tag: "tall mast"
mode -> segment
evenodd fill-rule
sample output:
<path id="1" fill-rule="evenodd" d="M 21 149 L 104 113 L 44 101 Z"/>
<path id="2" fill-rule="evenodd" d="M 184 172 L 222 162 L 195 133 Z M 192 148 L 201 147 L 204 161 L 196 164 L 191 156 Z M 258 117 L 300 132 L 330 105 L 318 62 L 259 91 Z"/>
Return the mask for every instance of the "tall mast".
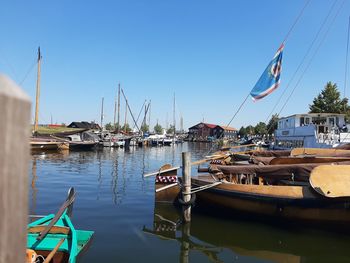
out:
<path id="1" fill-rule="evenodd" d="M 348 28 L 347 41 L 346 54 L 345 71 L 344 88 L 344 99 L 346 96 L 347 80 L 347 75 L 348 59 L 349 45 L 350 29 L 350 16 L 349 18 Z M 344 106 L 345 108 L 345 105 Z"/>
<path id="2" fill-rule="evenodd" d="M 149 106 L 149 114 L 148 118 L 149 132 L 151 128 L 151 101 L 150 99 Z"/>
<path id="3" fill-rule="evenodd" d="M 117 103 L 117 96 L 115 96 L 114 111 L 114 118 L 113 122 L 114 130 L 116 130 L 116 117 Z"/>
<path id="4" fill-rule="evenodd" d="M 101 131 L 103 131 L 103 113 L 104 115 L 103 111 L 104 101 L 104 97 L 102 97 L 101 112 Z"/>
<path id="5" fill-rule="evenodd" d="M 127 122 L 127 118 L 128 104 L 126 98 L 125 101 L 125 114 L 124 129 L 125 134 L 127 131 L 127 127 L 126 126 Z"/>
<path id="6" fill-rule="evenodd" d="M 174 93 L 173 108 L 173 129 L 174 129 L 173 133 L 173 137 L 175 140 L 176 132 L 175 125 L 176 125 L 175 110 L 175 93 Z"/>
<path id="7" fill-rule="evenodd" d="M 120 121 L 120 82 L 118 85 L 118 104 L 117 108 L 118 107 L 117 122 L 117 133 L 119 133 Z"/>
<path id="8" fill-rule="evenodd" d="M 38 65 L 37 75 L 36 92 L 36 98 L 35 115 L 34 128 L 34 132 L 36 132 L 38 128 L 38 118 L 39 106 L 40 88 L 40 81 L 41 63 L 41 56 L 40 47 L 38 47 L 38 57 L 37 61 Z"/>

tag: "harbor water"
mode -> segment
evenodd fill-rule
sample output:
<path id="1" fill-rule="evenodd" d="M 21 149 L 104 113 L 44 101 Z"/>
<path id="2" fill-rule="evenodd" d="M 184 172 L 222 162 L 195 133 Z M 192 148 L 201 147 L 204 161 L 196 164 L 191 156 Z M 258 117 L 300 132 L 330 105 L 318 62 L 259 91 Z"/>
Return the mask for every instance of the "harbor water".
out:
<path id="1" fill-rule="evenodd" d="M 156 204 L 154 198 L 154 178 L 143 178 L 143 174 L 156 171 L 166 162 L 175 166 L 181 166 L 181 152 L 191 151 L 192 161 L 202 159 L 210 149 L 211 145 L 204 143 L 185 143 L 172 146 L 122 149 L 114 148 L 105 148 L 92 151 L 37 153 L 32 153 L 29 168 L 29 215 L 44 215 L 56 212 L 65 199 L 69 187 L 74 187 L 77 193 L 74 204 L 72 221 L 76 229 L 93 230 L 95 234 L 89 247 L 79 259 L 81 263 L 96 262 L 257 262 L 350 262 L 350 232 L 328 229 L 324 229 L 311 225 L 301 225 L 297 223 L 270 222 L 233 214 L 226 215 L 209 211 L 202 207 L 195 206 L 192 211 L 192 222 L 185 226 L 181 224 L 181 211 L 169 205 Z"/>

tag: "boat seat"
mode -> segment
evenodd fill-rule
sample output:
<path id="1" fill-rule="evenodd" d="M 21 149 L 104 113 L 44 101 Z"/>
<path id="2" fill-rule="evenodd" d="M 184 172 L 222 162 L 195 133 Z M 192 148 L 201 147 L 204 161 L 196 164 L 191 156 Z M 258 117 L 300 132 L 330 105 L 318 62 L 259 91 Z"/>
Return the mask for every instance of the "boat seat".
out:
<path id="1" fill-rule="evenodd" d="M 70 233 L 70 229 L 69 227 L 61 226 L 52 226 L 48 233 L 53 234 L 63 234 L 68 235 Z M 38 226 L 34 226 L 27 229 L 27 232 L 30 233 L 40 233 L 48 226 L 44 225 L 40 225 Z"/>

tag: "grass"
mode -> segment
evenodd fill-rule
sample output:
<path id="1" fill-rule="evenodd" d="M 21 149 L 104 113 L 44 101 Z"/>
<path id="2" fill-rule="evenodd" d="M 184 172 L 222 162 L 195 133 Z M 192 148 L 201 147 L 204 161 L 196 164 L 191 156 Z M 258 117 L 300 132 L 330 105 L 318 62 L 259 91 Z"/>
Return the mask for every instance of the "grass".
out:
<path id="1" fill-rule="evenodd" d="M 51 134 L 63 132 L 76 131 L 85 130 L 83 129 L 74 128 L 62 127 L 55 127 L 43 126 L 39 126 L 37 132 L 41 134 Z M 34 129 L 33 125 L 31 128 L 32 132 Z"/>

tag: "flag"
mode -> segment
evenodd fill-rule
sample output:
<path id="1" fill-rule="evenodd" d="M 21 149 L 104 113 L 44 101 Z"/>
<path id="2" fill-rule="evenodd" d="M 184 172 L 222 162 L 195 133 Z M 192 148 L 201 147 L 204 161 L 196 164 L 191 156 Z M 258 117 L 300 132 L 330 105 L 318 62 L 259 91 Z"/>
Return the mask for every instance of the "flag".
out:
<path id="1" fill-rule="evenodd" d="M 250 94 L 252 97 L 254 101 L 256 101 L 263 98 L 271 93 L 278 88 L 278 87 L 280 83 L 280 77 L 282 62 L 282 56 L 284 45 L 285 44 L 282 44 L 265 70 L 262 74 L 252 90 L 251 90 Z"/>

